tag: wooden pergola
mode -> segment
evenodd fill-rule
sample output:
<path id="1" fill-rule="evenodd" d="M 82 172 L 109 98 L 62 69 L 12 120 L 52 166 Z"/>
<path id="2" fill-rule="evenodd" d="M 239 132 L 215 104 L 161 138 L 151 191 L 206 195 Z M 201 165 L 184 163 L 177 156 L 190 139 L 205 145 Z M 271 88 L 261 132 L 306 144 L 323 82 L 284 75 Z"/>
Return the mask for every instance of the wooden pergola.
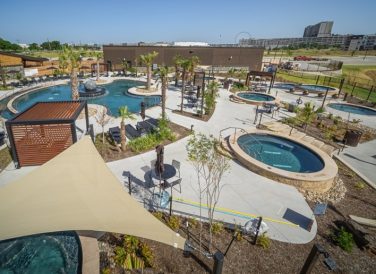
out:
<path id="1" fill-rule="evenodd" d="M 40 165 L 48 161 L 69 147 L 77 141 L 77 135 L 75 121 L 79 116 L 83 109 L 85 109 L 86 129 L 87 133 L 89 129 L 88 109 L 86 101 L 59 101 L 57 102 L 38 102 L 33 105 L 21 113 L 6 122 L 6 126 L 12 151 L 12 155 L 17 167 Z"/>
<path id="2" fill-rule="evenodd" d="M 250 83 L 250 80 L 251 76 L 255 76 L 264 77 L 270 78 L 270 82 L 268 90 L 268 93 L 270 93 L 271 88 L 274 84 L 275 78 L 276 73 L 274 72 L 256 71 L 249 71 L 247 75 L 245 85 L 248 87 Z"/>

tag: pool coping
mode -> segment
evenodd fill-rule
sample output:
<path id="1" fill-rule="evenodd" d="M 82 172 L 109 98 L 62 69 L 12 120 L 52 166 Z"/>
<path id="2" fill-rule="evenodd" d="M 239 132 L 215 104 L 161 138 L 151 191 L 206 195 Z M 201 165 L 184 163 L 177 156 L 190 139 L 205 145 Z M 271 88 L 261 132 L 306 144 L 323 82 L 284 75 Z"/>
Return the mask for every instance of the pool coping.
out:
<path id="1" fill-rule="evenodd" d="M 237 92 L 233 95 L 235 99 L 243 102 L 247 104 L 262 106 L 265 103 L 274 104 L 279 101 L 278 98 L 269 94 L 264 93 L 260 92 L 254 92 L 240 91 L 238 92 Z M 273 98 L 275 99 L 271 101 L 258 101 L 254 100 L 246 99 L 237 95 L 240 93 L 243 93 L 256 94 L 269 96 Z"/>
<path id="2" fill-rule="evenodd" d="M 128 93 L 139 96 L 161 96 L 161 90 L 159 90 L 152 92 L 146 93 L 140 92 L 137 90 L 143 87 L 146 87 L 144 86 L 135 86 L 137 87 L 133 87 L 128 89 Z"/>
<path id="3" fill-rule="evenodd" d="M 366 116 L 373 117 L 371 116 L 376 116 L 376 109 L 374 108 L 369 107 L 356 104 L 348 103 L 334 102 L 330 102 L 325 105 L 326 106 L 334 110 L 339 111 L 346 113 L 349 113 L 357 115 Z M 371 115 L 361 114 L 353 113 L 341 110 L 336 109 L 329 106 L 330 104 L 334 104 L 345 105 L 353 106 L 370 110 L 375 112 L 375 115 L 369 116 Z"/>
<path id="4" fill-rule="evenodd" d="M 49 85 L 37 86 L 33 88 L 22 91 L 22 90 L 17 93 L 19 93 L 10 100 L 8 101 L 7 106 L 8 110 L 14 114 L 18 114 L 20 112 L 13 107 L 13 102 L 17 99 L 22 96 L 39 90 L 42 89 L 51 87 L 56 86 L 67 84 L 70 81 L 68 80 L 64 80 L 62 81 L 57 83 L 53 83 Z M 4 97 L 3 99 L 5 99 Z"/>
<path id="5" fill-rule="evenodd" d="M 286 134 L 273 132 L 262 130 L 252 129 L 245 132 L 233 134 L 229 138 L 229 144 L 237 159 L 250 170 L 261 175 L 277 181 L 283 183 L 297 187 L 300 191 L 312 191 L 322 193 L 327 191 L 331 188 L 338 171 L 338 167 L 333 159 L 323 151 L 309 143 L 302 140 Z M 305 146 L 319 156 L 324 163 L 324 168 L 319 171 L 310 173 L 300 173 L 287 171 L 273 167 L 255 159 L 241 149 L 237 142 L 239 137 L 248 133 L 259 134 L 266 134 L 284 138 Z"/>

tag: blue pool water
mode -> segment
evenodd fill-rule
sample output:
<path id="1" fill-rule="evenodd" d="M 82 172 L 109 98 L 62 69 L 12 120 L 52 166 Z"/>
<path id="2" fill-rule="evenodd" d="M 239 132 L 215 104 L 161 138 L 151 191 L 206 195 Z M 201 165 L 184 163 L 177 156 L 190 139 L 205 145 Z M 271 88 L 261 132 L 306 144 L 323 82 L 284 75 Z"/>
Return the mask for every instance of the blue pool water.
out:
<path id="1" fill-rule="evenodd" d="M 304 85 L 299 85 L 303 88 L 307 89 L 308 91 L 315 92 L 326 92 L 326 91 L 328 87 L 326 86 L 318 85 L 314 85 L 302 84 Z M 283 84 L 278 84 L 274 85 L 274 87 L 284 89 L 288 89 L 288 90 L 297 86 L 297 85 L 290 83 L 287 83 Z M 335 88 L 333 88 L 329 87 L 329 90 L 335 90 Z"/>
<path id="2" fill-rule="evenodd" d="M 275 98 L 271 96 L 264 94 L 253 93 L 247 92 L 243 92 L 241 93 L 237 93 L 238 96 L 245 99 L 249 100 L 258 101 L 271 101 L 275 100 Z"/>
<path id="3" fill-rule="evenodd" d="M 306 173 L 316 172 L 324 168 L 324 164 L 321 158 L 315 153 L 306 147 L 290 140 L 284 138 L 271 135 L 251 134 L 246 134 L 238 137 L 238 144 L 246 153 L 257 160 L 273 167 L 293 172 Z"/>
<path id="4" fill-rule="evenodd" d="M 160 96 L 138 96 L 130 94 L 127 92 L 129 88 L 141 85 L 143 84 L 141 82 L 126 80 L 118 80 L 102 86 L 107 90 L 106 95 L 92 99 L 87 99 L 88 103 L 104 105 L 112 116 L 118 116 L 118 109 L 122 106 L 127 106 L 130 111 L 135 113 L 140 111 L 140 103 L 144 100 L 147 106 L 152 106 L 158 104 L 160 101 Z M 70 85 L 60 85 L 39 90 L 35 92 L 23 95 L 14 101 L 13 106 L 20 112 L 37 102 L 46 101 L 54 101 L 71 100 L 71 92 Z M 4 118 L 8 119 L 12 117 L 12 113 L 5 109 L 1 114 Z M 0 110 L 4 108 L 9 99 L 5 99 L 0 102 Z M 83 89 L 82 84 L 79 89 Z"/>
<path id="5" fill-rule="evenodd" d="M 364 115 L 375 116 L 376 114 L 376 110 L 374 110 L 366 108 L 360 106 L 356 106 L 347 104 L 335 103 L 330 103 L 332 104 L 328 104 L 328 107 L 341 111 L 348 112 L 355 114 Z"/>
<path id="6" fill-rule="evenodd" d="M 81 249 L 78 237 L 74 232 L 56 232 L 58 233 L 39 234 L 0 242 L 0 273 L 3 274 L 17 273 L 28 274 L 41 274 L 60 273 L 75 274 L 81 272 Z"/>

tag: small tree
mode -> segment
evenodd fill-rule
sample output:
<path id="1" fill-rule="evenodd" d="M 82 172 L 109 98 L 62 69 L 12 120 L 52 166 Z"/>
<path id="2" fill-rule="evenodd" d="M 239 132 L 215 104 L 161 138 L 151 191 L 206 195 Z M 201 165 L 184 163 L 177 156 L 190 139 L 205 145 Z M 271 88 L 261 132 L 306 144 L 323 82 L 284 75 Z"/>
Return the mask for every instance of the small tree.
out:
<path id="1" fill-rule="evenodd" d="M 201 221 L 202 212 L 202 196 L 206 197 L 206 202 L 208 209 L 209 233 L 209 250 L 211 250 L 213 226 L 215 208 L 219 200 L 222 187 L 221 181 L 224 173 L 228 171 L 230 167 L 228 158 L 218 153 L 215 147 L 219 142 L 211 136 L 207 137 L 202 134 L 194 134 L 188 142 L 187 146 L 188 158 L 193 165 L 196 171 L 199 190 L 200 216 Z M 200 233 L 200 246 L 201 244 L 202 224 L 201 222 Z"/>
<path id="2" fill-rule="evenodd" d="M 147 74 L 147 90 L 150 90 L 151 84 L 151 67 L 155 58 L 158 56 L 158 52 L 153 51 L 153 52 L 147 54 L 141 55 L 140 54 L 140 59 L 141 63 L 145 65 L 146 66 Z"/>
<path id="3" fill-rule="evenodd" d="M 167 66 L 164 66 L 159 68 L 159 76 L 161 80 L 162 88 L 161 86 L 162 96 L 162 119 L 165 119 L 166 117 L 166 94 L 168 83 L 168 76 L 169 70 Z"/>
<path id="4" fill-rule="evenodd" d="M 306 102 L 308 103 L 305 103 L 303 108 L 299 109 L 297 115 L 300 120 L 304 123 L 304 131 L 306 131 L 307 127 L 307 125 L 313 121 L 316 117 L 316 114 L 314 110 L 314 105 L 310 102 Z"/>
<path id="5" fill-rule="evenodd" d="M 182 60 L 183 62 L 183 59 L 181 55 L 178 54 L 174 56 L 173 60 L 175 71 L 175 87 L 177 87 L 179 78 L 180 71 Z"/>
<path id="6" fill-rule="evenodd" d="M 102 57 L 103 57 L 103 53 L 101 52 L 97 52 L 95 53 L 96 61 L 96 81 L 100 80 L 99 79 L 100 73 L 100 64 L 99 62 Z"/>
<path id="7" fill-rule="evenodd" d="M 6 74 L 5 70 L 2 65 L 0 60 L 0 75 L 2 82 L 3 87 L 5 88 L 6 86 Z"/>
<path id="8" fill-rule="evenodd" d="M 126 136 L 125 125 L 125 121 L 126 119 L 130 119 L 134 120 L 135 118 L 133 114 L 129 111 L 127 106 L 123 106 L 119 108 L 119 115 L 121 118 L 121 124 L 120 122 L 121 130 L 121 148 L 124 152 L 126 149 Z"/>
<path id="9" fill-rule="evenodd" d="M 102 142 L 104 145 L 105 135 L 105 131 L 104 129 L 107 124 L 111 121 L 111 117 L 107 115 L 107 109 L 104 107 L 102 107 L 97 113 L 95 117 L 96 122 L 101 126 L 102 130 Z"/>
<path id="10" fill-rule="evenodd" d="M 72 100 L 78 100 L 79 98 L 78 85 L 78 79 L 77 75 L 81 62 L 81 53 L 80 51 L 76 51 L 72 48 L 74 47 L 64 46 L 62 50 L 59 55 L 59 64 L 60 68 L 64 71 L 67 69 L 71 70 L 70 71 L 71 89 L 71 94 Z"/>

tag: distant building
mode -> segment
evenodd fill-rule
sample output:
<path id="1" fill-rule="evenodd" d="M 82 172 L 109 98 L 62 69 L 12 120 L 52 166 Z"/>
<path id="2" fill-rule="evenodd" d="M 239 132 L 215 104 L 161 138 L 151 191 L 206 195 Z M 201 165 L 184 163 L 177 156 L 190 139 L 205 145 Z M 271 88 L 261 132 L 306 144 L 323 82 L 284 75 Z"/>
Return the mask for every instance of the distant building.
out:
<path id="1" fill-rule="evenodd" d="M 314 25 L 310 25 L 305 28 L 304 32 L 303 37 L 330 37 L 333 25 L 333 21 L 323 21 L 325 22 L 320 22 Z"/>
<path id="2" fill-rule="evenodd" d="M 206 47 L 204 46 L 209 46 L 209 44 L 205 42 L 174 42 L 173 45 L 176 46 L 202 46 Z"/>

